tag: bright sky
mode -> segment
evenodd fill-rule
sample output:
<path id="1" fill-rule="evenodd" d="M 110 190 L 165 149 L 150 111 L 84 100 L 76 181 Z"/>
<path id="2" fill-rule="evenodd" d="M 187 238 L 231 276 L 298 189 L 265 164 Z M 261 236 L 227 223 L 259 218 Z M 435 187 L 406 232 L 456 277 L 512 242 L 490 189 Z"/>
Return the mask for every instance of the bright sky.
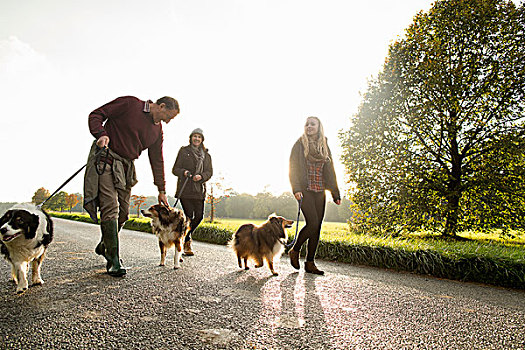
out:
<path id="1" fill-rule="evenodd" d="M 2 176 L 0 184 L 0 202 L 29 201 L 36 190 L 43 186 L 52 192 L 84 164 L 93 138 L 88 131 L 87 118 L 91 111 L 116 97 L 128 95 L 155 100 L 165 94 L 176 98 L 181 106 L 181 114 L 168 125 L 164 125 L 164 159 L 168 193 L 174 195 L 176 182 L 171 170 L 179 148 L 187 144 L 190 132 L 198 126 L 204 130 L 205 144 L 210 150 L 216 176 L 223 175 L 226 184 L 239 192 L 255 194 L 266 189 L 276 194 L 289 191 L 288 162 L 291 147 L 302 133 L 306 116 L 315 115 L 322 120 L 336 163 L 336 170 L 341 190 L 346 188 L 337 132 L 347 128 L 360 103 L 360 93 L 365 92 L 368 79 L 380 71 L 390 43 L 403 33 L 417 12 L 429 9 L 432 1 L 420 0 L 391 1 L 305 0 L 162 0 L 158 1 L 106 0 L 75 1 L 65 0 L 1 0 L 0 5 L 0 139 L 2 147 Z M 133 190 L 134 194 L 157 195 L 147 155 L 145 151 L 136 163 L 139 181 Z M 70 193 L 82 192 L 83 172 L 62 190 Z"/>

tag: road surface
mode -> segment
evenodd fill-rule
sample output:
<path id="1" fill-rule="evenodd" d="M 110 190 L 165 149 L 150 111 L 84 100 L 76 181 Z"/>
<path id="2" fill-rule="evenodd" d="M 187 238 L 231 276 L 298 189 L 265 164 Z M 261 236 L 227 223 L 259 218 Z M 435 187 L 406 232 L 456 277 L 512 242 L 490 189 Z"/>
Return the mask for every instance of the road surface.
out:
<path id="1" fill-rule="evenodd" d="M 280 276 L 271 276 L 267 267 L 245 271 L 237 267 L 235 258 L 228 247 L 194 242 L 195 257 L 186 257 L 180 270 L 173 270 L 173 251 L 169 253 L 166 267 L 158 267 L 160 255 L 156 238 L 149 234 L 125 230 L 121 234 L 121 257 L 129 268 L 125 278 L 112 278 L 105 273 L 105 261 L 93 252 L 100 235 L 98 226 L 55 218 L 55 236 L 41 270 L 45 285 L 32 287 L 24 295 L 16 295 L 8 263 L 2 259 L 0 266 L 0 291 L 3 301 L 0 307 L 0 348 L 5 349 L 451 349 L 525 349 L 525 292 L 477 284 L 459 282 L 365 267 L 319 261 L 318 266 L 327 272 L 325 276 L 316 276 L 294 271 L 285 255 L 276 266 Z"/>

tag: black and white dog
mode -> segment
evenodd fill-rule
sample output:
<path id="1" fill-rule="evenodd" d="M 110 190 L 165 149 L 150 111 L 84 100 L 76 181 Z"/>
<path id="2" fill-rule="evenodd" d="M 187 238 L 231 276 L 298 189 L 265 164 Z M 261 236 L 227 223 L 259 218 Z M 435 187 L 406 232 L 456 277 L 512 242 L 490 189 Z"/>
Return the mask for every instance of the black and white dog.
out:
<path id="1" fill-rule="evenodd" d="M 17 286 L 16 293 L 24 293 L 28 288 L 28 283 L 27 276 L 30 262 L 32 266 L 32 281 L 33 285 L 39 285 L 44 283 L 41 277 L 40 272 L 41 265 L 45 255 L 47 247 L 53 238 L 53 223 L 48 214 L 41 209 L 31 204 L 17 204 L 9 209 L 0 219 L 0 250 L 11 264 L 12 278 Z"/>

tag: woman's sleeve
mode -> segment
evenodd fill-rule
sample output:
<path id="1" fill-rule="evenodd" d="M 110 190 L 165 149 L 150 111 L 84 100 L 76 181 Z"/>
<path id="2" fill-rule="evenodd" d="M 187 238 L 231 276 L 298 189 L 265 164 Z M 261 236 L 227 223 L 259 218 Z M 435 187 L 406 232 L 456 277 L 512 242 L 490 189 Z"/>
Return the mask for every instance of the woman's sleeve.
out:
<path id="1" fill-rule="evenodd" d="M 341 199 L 336 177 L 333 160 L 330 148 L 328 146 L 328 149 L 330 160 L 328 164 L 329 166 L 328 172 L 327 174 L 329 178 L 325 180 L 327 180 L 328 189 L 329 189 L 332 195 L 334 201 L 340 200 Z"/>
<path id="2" fill-rule="evenodd" d="M 303 190 L 300 183 L 300 175 L 301 177 L 300 171 L 299 160 L 300 152 L 299 143 L 295 143 L 293 147 L 290 155 L 289 168 L 289 177 L 292 189 L 292 193 L 294 194 L 298 192 L 302 192 Z"/>
<path id="3" fill-rule="evenodd" d="M 206 152 L 205 162 L 204 163 L 204 167 L 203 171 L 201 175 L 202 176 L 202 180 L 200 181 L 204 182 L 208 181 L 213 175 L 213 169 L 211 156 Z"/>
<path id="4" fill-rule="evenodd" d="M 184 147 L 182 147 L 179 151 L 175 162 L 172 171 L 172 173 L 176 176 L 180 178 L 182 178 L 186 169 L 183 168 L 183 151 Z"/>

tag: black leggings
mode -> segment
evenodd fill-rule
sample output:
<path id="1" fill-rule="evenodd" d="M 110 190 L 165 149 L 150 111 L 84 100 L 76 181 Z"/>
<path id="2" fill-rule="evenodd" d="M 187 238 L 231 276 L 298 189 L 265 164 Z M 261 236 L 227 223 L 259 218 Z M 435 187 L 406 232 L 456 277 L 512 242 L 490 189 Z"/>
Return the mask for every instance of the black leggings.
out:
<path id="1" fill-rule="evenodd" d="M 297 240 L 292 249 L 298 252 L 300 252 L 302 246 L 308 239 L 306 261 L 314 261 L 316 251 L 319 241 L 322 222 L 325 211 L 325 192 L 320 192 L 304 191 L 301 207 L 301 210 L 305 218 L 306 224 L 299 232 Z"/>
<path id="2" fill-rule="evenodd" d="M 185 242 L 191 241 L 191 235 L 198 226 L 203 219 L 204 207 L 204 200 L 196 199 L 181 199 L 181 203 L 185 214 L 190 220 L 191 218 L 191 223 L 190 230 L 186 236 Z"/>

